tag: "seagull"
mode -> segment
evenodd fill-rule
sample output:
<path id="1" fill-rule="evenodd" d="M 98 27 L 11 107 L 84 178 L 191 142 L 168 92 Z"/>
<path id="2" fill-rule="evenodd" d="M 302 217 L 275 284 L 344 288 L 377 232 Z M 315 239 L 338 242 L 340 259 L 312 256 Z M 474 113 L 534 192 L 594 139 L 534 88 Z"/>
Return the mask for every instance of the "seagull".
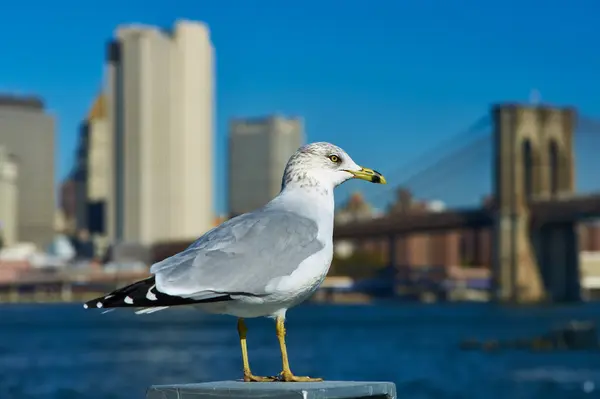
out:
<path id="1" fill-rule="evenodd" d="M 260 209 L 232 218 L 204 234 L 183 251 L 152 265 L 150 271 L 152 276 L 85 303 L 83 308 L 138 308 L 136 314 L 149 313 L 180 305 L 190 305 L 209 313 L 236 316 L 243 366 L 243 380 L 247 382 L 263 382 L 272 381 L 301 382 L 324 381 L 321 379 L 294 375 L 290 368 L 285 340 L 285 320 L 287 310 L 301 303 L 313 294 L 324 280 L 333 258 L 334 188 L 346 181 L 355 178 L 386 185 L 386 179 L 377 171 L 357 165 L 345 151 L 331 143 L 318 142 L 301 146 L 289 159 L 284 171 L 280 193 Z M 252 374 L 248 358 L 246 338 L 247 330 L 244 318 L 268 317 L 274 319 L 282 358 L 282 373 L 273 377 L 263 377 Z"/>

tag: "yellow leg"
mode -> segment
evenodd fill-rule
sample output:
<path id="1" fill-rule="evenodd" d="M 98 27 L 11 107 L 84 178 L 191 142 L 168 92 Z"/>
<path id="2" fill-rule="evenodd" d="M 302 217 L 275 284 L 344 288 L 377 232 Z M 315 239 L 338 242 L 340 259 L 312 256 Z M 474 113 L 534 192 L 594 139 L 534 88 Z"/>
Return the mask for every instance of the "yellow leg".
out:
<path id="1" fill-rule="evenodd" d="M 302 376 L 294 376 L 290 369 L 285 340 L 285 332 L 284 319 L 280 317 L 277 317 L 276 322 L 276 331 L 280 346 L 282 358 L 283 371 L 280 374 L 282 380 L 286 382 L 317 382 L 324 380 L 320 378 L 313 378 Z"/>
<path id="2" fill-rule="evenodd" d="M 238 321 L 237 326 L 242 354 L 243 366 L 243 374 L 245 382 L 266 382 L 275 381 L 275 377 L 265 377 L 255 376 L 251 373 L 248 356 L 246 339 L 247 329 L 246 325 L 243 318 L 239 318 Z"/>

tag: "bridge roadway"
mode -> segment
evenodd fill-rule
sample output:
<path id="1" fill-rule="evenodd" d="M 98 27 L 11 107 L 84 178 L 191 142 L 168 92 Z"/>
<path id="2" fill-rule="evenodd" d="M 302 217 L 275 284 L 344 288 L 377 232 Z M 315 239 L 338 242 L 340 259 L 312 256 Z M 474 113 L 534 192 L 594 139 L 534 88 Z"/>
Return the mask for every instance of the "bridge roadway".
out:
<path id="1" fill-rule="evenodd" d="M 390 215 L 367 221 L 353 222 L 336 226 L 334 230 L 334 239 L 346 239 L 369 238 L 394 235 L 401 235 L 424 232 L 455 230 L 466 228 L 472 229 L 492 226 L 494 220 L 495 212 L 492 208 L 477 208 L 449 210 L 440 212 L 406 213 Z M 535 200 L 531 206 L 531 222 L 535 225 L 565 223 L 600 216 L 600 194 L 592 194 L 590 195 L 571 196 L 563 199 L 543 200 Z"/>

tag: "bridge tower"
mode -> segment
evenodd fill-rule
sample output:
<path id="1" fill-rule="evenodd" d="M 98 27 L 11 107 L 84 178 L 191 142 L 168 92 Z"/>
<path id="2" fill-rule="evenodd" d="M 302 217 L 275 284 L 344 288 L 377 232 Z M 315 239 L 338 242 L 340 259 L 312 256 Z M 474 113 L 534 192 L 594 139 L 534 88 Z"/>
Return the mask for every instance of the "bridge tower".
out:
<path id="1" fill-rule="evenodd" d="M 533 105 L 502 104 L 493 107 L 492 114 L 494 122 L 494 168 L 496 219 L 494 225 L 494 264 L 496 291 L 496 299 L 503 302 L 535 302 L 547 300 L 563 301 L 572 298 L 578 290 L 575 273 L 568 270 L 578 269 L 578 251 L 576 226 L 572 224 L 533 226 L 530 219 L 530 210 L 536 201 L 555 200 L 574 194 L 575 184 L 575 168 L 573 143 L 576 115 L 575 109 Z"/>

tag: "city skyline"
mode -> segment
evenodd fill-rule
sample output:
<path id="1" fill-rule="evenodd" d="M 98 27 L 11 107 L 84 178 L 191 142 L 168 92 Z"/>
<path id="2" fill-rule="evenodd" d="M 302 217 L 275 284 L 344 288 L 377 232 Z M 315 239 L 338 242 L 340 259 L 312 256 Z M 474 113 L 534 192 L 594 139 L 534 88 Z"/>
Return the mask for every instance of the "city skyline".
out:
<path id="1" fill-rule="evenodd" d="M 116 25 L 133 21 L 168 27 L 179 16 L 206 22 L 213 32 L 217 56 L 217 124 L 215 153 L 216 213 L 226 210 L 226 155 L 227 121 L 233 117 L 256 116 L 279 112 L 304 116 L 308 141 L 325 140 L 334 142 L 348 150 L 357 161 L 367 164 L 377 161 L 383 171 L 396 171 L 399 161 L 410 158 L 462 129 L 487 110 L 488 104 L 502 98 L 527 101 L 532 88 L 538 89 L 543 101 L 576 105 L 586 114 L 599 114 L 594 95 L 600 88 L 600 82 L 594 78 L 600 65 L 600 59 L 588 50 L 600 27 L 593 24 L 591 10 L 599 5 L 565 9 L 556 1 L 546 2 L 544 10 L 544 25 L 529 23 L 540 16 L 537 6 L 519 4 L 518 15 L 509 1 L 499 5 L 484 3 L 468 9 L 456 9 L 445 3 L 413 4 L 381 3 L 381 8 L 347 5 L 342 12 L 331 3 L 307 1 L 300 11 L 275 2 L 257 10 L 235 0 L 224 5 L 209 4 L 201 8 L 187 0 L 165 8 L 158 2 L 145 3 L 144 12 L 129 4 L 87 17 L 88 10 L 72 8 L 55 22 L 63 29 L 48 29 L 44 7 L 15 8 L 4 15 L 0 29 L 7 37 L 25 17 L 37 21 L 19 44 L 3 43 L 3 52 L 12 56 L 0 69 L 6 80 L 4 91 L 26 91 L 38 94 L 48 101 L 51 112 L 57 115 L 60 135 L 56 177 L 63 179 L 72 165 L 78 124 L 97 92 L 101 76 L 102 49 Z M 391 145 L 365 146 L 356 142 L 365 133 L 378 135 L 380 141 Z M 70 29 L 86 31 L 85 38 L 74 37 L 69 46 L 56 46 Z M 43 74 L 28 55 L 33 51 L 44 61 Z M 554 46 L 537 46 L 543 37 Z M 349 185 L 339 190 L 342 195 L 357 186 Z M 428 13 L 427 20 L 414 16 Z M 493 22 L 488 17 L 491 13 L 497 16 Z"/>
<path id="2" fill-rule="evenodd" d="M 76 196 L 63 209 L 66 224 L 78 231 L 89 230 L 97 243 L 132 242 L 148 245 L 166 241 L 178 241 L 196 238 L 213 227 L 214 217 L 212 200 L 214 182 L 209 177 L 197 182 L 198 170 L 207 176 L 213 175 L 212 162 L 214 87 L 213 49 L 209 30 L 204 23 L 177 20 L 169 31 L 154 26 L 129 24 L 116 27 L 114 37 L 106 46 L 104 86 L 81 125 L 77 159 L 69 179 L 75 184 L 72 192 L 63 182 L 61 191 L 67 196 Z"/>

